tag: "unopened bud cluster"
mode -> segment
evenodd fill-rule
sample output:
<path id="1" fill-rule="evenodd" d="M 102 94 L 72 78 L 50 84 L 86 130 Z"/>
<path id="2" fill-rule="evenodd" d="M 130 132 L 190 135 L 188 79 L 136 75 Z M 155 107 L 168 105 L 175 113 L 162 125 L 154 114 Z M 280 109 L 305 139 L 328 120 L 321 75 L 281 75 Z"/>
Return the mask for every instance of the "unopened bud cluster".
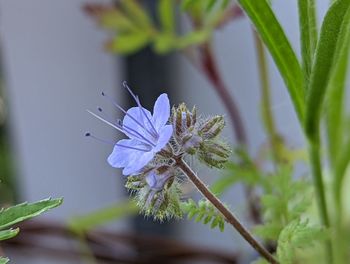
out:
<path id="1" fill-rule="evenodd" d="M 187 108 L 185 104 L 181 104 L 172 110 L 172 121 L 174 132 L 174 137 L 180 151 L 192 155 L 196 155 L 201 162 L 211 167 L 222 168 L 223 164 L 228 160 L 230 153 L 230 149 L 224 142 L 219 139 L 219 136 L 225 126 L 225 122 L 223 116 L 215 116 L 203 119 L 197 117 L 196 109 L 194 107 L 191 112 Z"/>

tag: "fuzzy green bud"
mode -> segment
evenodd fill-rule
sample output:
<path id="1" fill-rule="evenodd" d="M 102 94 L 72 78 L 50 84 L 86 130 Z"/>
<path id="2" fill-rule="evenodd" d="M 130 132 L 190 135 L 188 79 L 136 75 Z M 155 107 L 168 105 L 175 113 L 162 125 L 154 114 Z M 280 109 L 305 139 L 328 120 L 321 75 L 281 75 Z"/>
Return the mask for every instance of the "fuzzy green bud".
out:
<path id="1" fill-rule="evenodd" d="M 225 163 L 227 162 L 231 152 L 229 147 L 225 144 L 221 142 L 220 142 L 207 141 L 202 143 L 199 150 L 198 155 L 199 160 L 211 167 L 222 168 Z"/>
<path id="2" fill-rule="evenodd" d="M 213 139 L 217 137 L 222 131 L 225 126 L 225 121 L 223 116 L 215 116 L 206 120 L 200 127 L 198 132 L 201 137 L 203 137 L 204 140 Z"/>

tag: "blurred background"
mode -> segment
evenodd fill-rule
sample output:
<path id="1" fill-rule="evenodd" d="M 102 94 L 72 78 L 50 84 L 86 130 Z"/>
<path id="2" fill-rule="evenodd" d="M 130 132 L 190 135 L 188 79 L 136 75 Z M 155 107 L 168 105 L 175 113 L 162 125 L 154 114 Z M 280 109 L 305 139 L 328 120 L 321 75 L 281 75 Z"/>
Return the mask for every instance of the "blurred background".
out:
<path id="1" fill-rule="evenodd" d="M 227 115 L 225 108 L 209 82 L 180 54 L 175 52 L 169 55 L 158 55 L 148 48 L 129 56 L 114 55 L 105 51 L 104 44 L 108 35 L 83 11 L 83 6 L 92 1 L 78 0 L 32 0 L 28 1 L 14 0 L 0 0 L 1 93 L 0 106 L 0 196 L 2 204 L 25 201 L 34 201 L 49 197 L 64 197 L 64 205 L 39 218 L 65 224 L 73 216 L 86 214 L 124 200 L 128 197 L 120 171 L 109 166 L 106 160 L 112 147 L 84 137 L 85 131 L 90 131 L 102 138 L 116 140 L 123 136 L 87 113 L 86 109 L 95 110 L 97 106 L 103 106 L 117 118 L 121 114 L 100 96 L 101 91 L 107 92 L 119 103 L 126 107 L 133 103 L 121 84 L 124 79 L 140 97 L 145 106 L 150 108 L 160 92 L 168 92 L 172 104 L 183 102 L 190 106 L 196 105 L 201 115 L 220 114 Z M 261 120 L 259 78 L 257 68 L 253 32 L 248 20 L 242 16 L 214 32 L 213 46 L 219 69 L 226 83 L 236 100 L 245 124 L 251 153 L 255 153 L 266 139 Z M 233 230 L 228 227 L 224 233 L 186 220 L 167 223 L 155 223 L 142 217 L 124 217 L 103 228 L 115 232 L 158 235 L 187 244 L 230 254 L 237 252 L 249 259 L 252 253 Z M 273 109 L 279 130 L 288 140 L 290 145 L 299 147 L 305 144 L 283 82 L 269 57 Z M 295 50 L 299 51 L 297 2 L 276 0 L 273 7 Z M 78 258 L 54 258 L 38 251 L 10 247 L 5 251 L 12 259 L 12 263 L 86 263 Z M 244 222 L 247 214 L 241 186 L 237 186 L 222 198 L 230 205 Z M 194 164 L 200 176 L 209 184 L 219 171 L 204 169 Z M 231 144 L 236 145 L 230 123 L 225 130 L 225 136 Z M 319 19 L 323 16 L 329 1 L 318 1 Z M 150 10 L 154 10 L 156 1 L 141 1 Z M 188 22 L 180 20 L 179 27 L 186 28 Z M 94 0 L 94 3 L 112 3 L 106 0 Z M 55 246 L 60 243 L 54 240 L 47 240 Z"/>

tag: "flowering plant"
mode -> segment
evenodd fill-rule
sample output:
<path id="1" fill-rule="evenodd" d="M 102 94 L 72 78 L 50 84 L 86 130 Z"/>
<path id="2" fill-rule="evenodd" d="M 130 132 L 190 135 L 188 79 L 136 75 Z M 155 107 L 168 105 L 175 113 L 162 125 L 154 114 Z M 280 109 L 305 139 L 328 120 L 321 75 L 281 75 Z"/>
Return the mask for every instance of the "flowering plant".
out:
<path id="1" fill-rule="evenodd" d="M 161 95 L 157 100 L 152 114 L 142 107 L 139 100 L 124 83 L 138 105 L 126 111 L 117 105 L 125 114 L 124 120 L 114 123 L 97 116 L 123 133 L 130 138 L 117 142 L 108 160 L 112 166 L 122 168 L 126 179 L 126 187 L 134 191 L 137 202 L 143 213 L 162 220 L 171 217 L 182 217 L 186 212 L 190 218 L 196 216 L 196 220 L 221 229 L 227 224 L 231 224 L 261 256 L 260 263 L 347 263 L 350 250 L 348 209 L 344 192 L 345 181 L 348 176 L 347 169 L 350 162 L 350 142 L 347 129 L 348 117 L 344 104 L 350 42 L 350 0 L 335 0 L 327 10 L 319 32 L 317 25 L 315 0 L 298 0 L 300 28 L 301 63 L 292 47 L 268 0 L 239 0 L 231 4 L 227 1 L 181 1 L 181 6 L 192 22 L 194 32 L 179 37 L 175 31 L 175 20 L 172 9 L 174 2 L 166 0 L 159 0 L 160 29 L 155 26 L 146 11 L 135 1 L 122 1 L 115 7 L 88 6 L 87 11 L 96 18 L 104 28 L 110 29 L 116 33 L 108 46 L 110 51 L 122 53 L 132 53 L 151 43 L 157 53 L 162 53 L 180 50 L 211 83 L 227 108 L 238 144 L 234 151 L 219 138 L 225 124 L 223 116 L 214 116 L 206 119 L 198 118 L 195 107 L 191 111 L 183 104 L 173 108 L 170 116 L 170 106 L 166 95 Z M 263 121 L 268 138 L 269 149 L 260 151 L 266 155 L 255 157 L 247 151 L 248 141 L 239 111 L 217 68 L 210 43 L 212 32 L 232 19 L 242 16 L 242 9 L 256 28 L 254 32 L 261 84 L 262 108 Z M 265 46 L 272 57 L 284 81 L 297 117 L 308 144 L 305 151 L 291 149 L 282 135 L 278 133 L 271 107 L 271 97 Z M 246 195 L 251 218 L 256 224 L 253 232 L 263 240 L 262 244 L 244 227 L 228 207 L 218 197 L 237 181 L 246 184 Z M 224 175 L 209 188 L 202 181 L 186 162 L 186 156 L 193 156 L 206 165 L 225 170 Z M 197 202 L 181 197 L 181 185 L 184 180 L 192 182 L 203 195 L 203 199 Z M 296 177 L 295 166 L 302 161 L 310 167 L 310 177 Z M 319 216 L 315 215 L 312 210 L 314 203 L 318 206 Z M 196 51 L 198 56 L 194 59 L 188 49 Z M 321 137 L 323 124 L 325 125 L 325 139 Z M 198 32 L 205 32 L 205 37 L 198 38 Z M 326 181 L 326 170 L 330 176 Z M 329 169 L 325 164 L 328 159 Z"/>

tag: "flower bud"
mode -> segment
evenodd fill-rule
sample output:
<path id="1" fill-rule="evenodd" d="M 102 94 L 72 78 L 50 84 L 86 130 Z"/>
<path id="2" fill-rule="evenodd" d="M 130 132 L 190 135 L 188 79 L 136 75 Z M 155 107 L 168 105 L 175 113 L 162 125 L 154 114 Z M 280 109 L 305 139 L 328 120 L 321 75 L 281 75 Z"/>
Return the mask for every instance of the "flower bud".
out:
<path id="1" fill-rule="evenodd" d="M 225 125 L 224 117 L 222 116 L 215 116 L 208 119 L 200 126 L 198 134 L 203 137 L 204 140 L 213 139 L 219 135 L 222 131 Z"/>
<path id="2" fill-rule="evenodd" d="M 189 154 L 192 155 L 194 155 L 202 142 L 203 141 L 201 137 L 197 135 L 190 133 L 186 135 L 185 135 L 182 140 L 183 146 L 184 151 Z"/>
<path id="3" fill-rule="evenodd" d="M 189 111 L 184 103 L 183 103 L 178 106 L 179 107 L 174 107 L 172 111 L 172 121 L 176 137 L 177 136 L 181 136 L 188 131 L 193 129 L 196 123 L 196 111 L 195 106 L 192 111 L 192 112 Z"/>
<path id="4" fill-rule="evenodd" d="M 144 187 L 137 192 L 136 199 L 137 202 L 144 214 L 148 216 L 152 216 L 156 219 L 161 220 L 168 218 L 174 217 L 178 218 L 182 216 L 182 212 L 180 208 L 180 196 L 181 192 L 177 182 L 175 180 L 176 172 L 172 166 L 163 165 L 149 171 L 144 175 L 144 179 L 145 183 Z"/>
<path id="5" fill-rule="evenodd" d="M 198 153 L 199 160 L 211 167 L 222 168 L 225 162 L 226 163 L 227 162 L 231 152 L 228 146 L 221 142 L 220 142 L 207 141 L 202 143 L 200 149 Z"/>

